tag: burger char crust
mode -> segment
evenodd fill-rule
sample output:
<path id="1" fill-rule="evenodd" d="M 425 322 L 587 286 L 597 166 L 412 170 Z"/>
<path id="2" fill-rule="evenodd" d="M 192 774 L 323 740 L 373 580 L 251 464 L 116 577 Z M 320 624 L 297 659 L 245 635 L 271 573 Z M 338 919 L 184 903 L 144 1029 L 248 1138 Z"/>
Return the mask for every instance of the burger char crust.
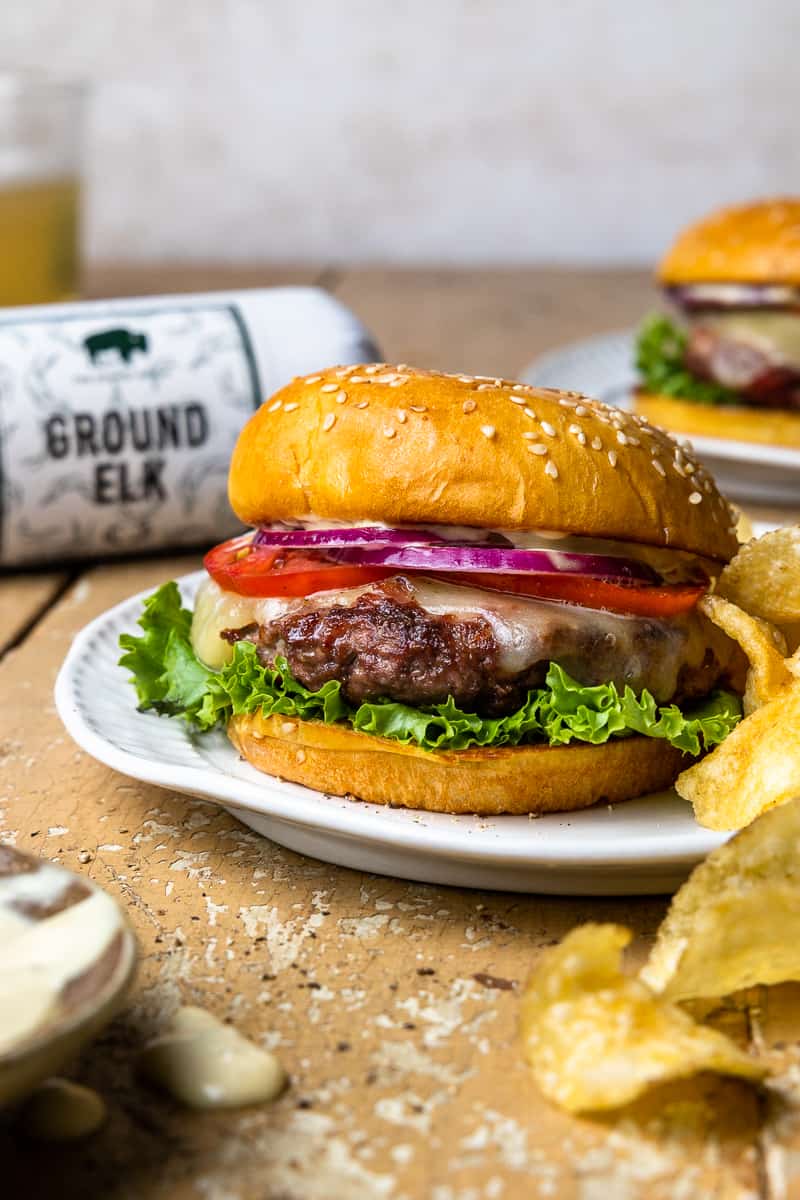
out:
<path id="1" fill-rule="evenodd" d="M 583 685 L 613 682 L 621 689 L 628 683 L 637 693 L 646 688 L 659 702 L 682 701 L 707 694 L 738 661 L 735 646 L 697 613 L 667 620 L 633 617 L 618 617 L 624 638 L 609 632 L 609 614 L 586 611 L 586 621 L 565 620 L 565 606 L 555 603 L 537 604 L 535 658 L 521 672 L 502 671 L 500 648 L 490 621 L 476 614 L 432 614 L 418 604 L 400 576 L 373 587 L 348 605 L 314 606 L 313 602 L 265 625 L 254 623 L 221 634 L 229 643 L 245 639 L 256 643 L 260 660 L 270 666 L 279 655 L 285 657 L 294 676 L 312 691 L 331 680 L 338 680 L 350 705 L 384 699 L 416 706 L 443 703 L 450 695 L 461 709 L 491 716 L 512 712 L 523 703 L 529 690 L 543 684 L 549 662 L 555 661 Z"/>

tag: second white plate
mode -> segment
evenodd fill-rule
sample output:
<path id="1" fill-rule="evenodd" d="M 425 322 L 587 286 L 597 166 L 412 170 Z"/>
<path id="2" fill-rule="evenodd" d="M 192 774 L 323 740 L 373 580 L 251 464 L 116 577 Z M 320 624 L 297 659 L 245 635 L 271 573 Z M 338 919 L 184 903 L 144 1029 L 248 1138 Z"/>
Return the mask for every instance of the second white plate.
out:
<path id="1" fill-rule="evenodd" d="M 632 389 L 636 385 L 634 331 L 624 331 L 595 337 L 563 346 L 536 359 L 520 376 L 523 380 L 534 385 L 575 390 L 621 408 L 629 408 Z M 738 500 L 769 504 L 799 504 L 800 500 L 800 451 L 781 447 L 722 439 L 691 436 L 691 440 L 697 453 L 714 476 L 722 491 Z"/>
<path id="2" fill-rule="evenodd" d="M 126 672 L 117 666 L 119 633 L 135 631 L 144 592 L 101 615 L 77 636 L 57 679 L 55 697 L 58 711 L 68 731 L 83 749 L 110 767 L 139 780 L 215 801 L 256 831 L 293 850 L 343 866 L 425 882 L 510 891 L 589 895 L 661 893 L 673 890 L 692 866 L 725 838 L 698 827 L 689 808 L 672 790 L 614 806 L 538 818 L 449 816 L 379 806 L 324 794 L 259 773 L 240 759 L 222 731 L 194 738 L 181 722 L 139 712 Z M 190 605 L 202 571 L 179 580 L 185 602 Z"/>

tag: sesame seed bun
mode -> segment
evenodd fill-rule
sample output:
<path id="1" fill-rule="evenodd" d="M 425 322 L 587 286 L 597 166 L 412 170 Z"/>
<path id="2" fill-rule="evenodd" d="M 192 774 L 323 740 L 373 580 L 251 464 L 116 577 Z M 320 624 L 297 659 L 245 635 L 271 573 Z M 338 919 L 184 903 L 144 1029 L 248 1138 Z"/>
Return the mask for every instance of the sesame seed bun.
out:
<path id="1" fill-rule="evenodd" d="M 336 725 L 257 715 L 234 717 L 227 730 L 231 740 L 241 755 L 259 770 L 334 795 L 349 795 L 374 803 L 455 814 L 545 813 L 577 810 L 601 801 L 619 802 L 668 787 L 691 760 L 662 740 L 636 736 L 595 746 L 578 743 L 565 747 L 533 746 L 474 749 L 444 753 L 426 751 Z"/>
<path id="2" fill-rule="evenodd" d="M 708 282 L 781 284 L 792 285 L 800 284 L 800 198 L 785 197 L 766 200 L 719 210 L 683 231 L 658 268 L 658 278 L 663 284 L 673 285 Z"/>
<path id="3" fill-rule="evenodd" d="M 316 519 L 361 523 L 457 525 L 510 530 L 547 530 L 675 548 L 726 562 L 738 548 L 731 509 L 693 454 L 644 419 L 575 394 L 504 381 L 373 364 L 331 369 L 295 380 L 258 409 L 241 433 L 230 464 L 229 495 L 234 512 L 247 525 Z"/>
<path id="4" fill-rule="evenodd" d="M 769 408 L 762 406 L 727 405 L 721 406 L 707 405 L 637 390 L 634 396 L 635 410 L 651 421 L 685 435 L 721 438 L 772 445 L 800 448 L 800 412 Z"/>

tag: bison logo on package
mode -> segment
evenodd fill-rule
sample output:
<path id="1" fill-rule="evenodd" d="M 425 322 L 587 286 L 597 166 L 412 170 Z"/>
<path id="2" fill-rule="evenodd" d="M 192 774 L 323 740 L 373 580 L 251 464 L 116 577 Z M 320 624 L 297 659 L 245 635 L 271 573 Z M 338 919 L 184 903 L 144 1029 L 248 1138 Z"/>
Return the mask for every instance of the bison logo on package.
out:
<path id="1" fill-rule="evenodd" d="M 83 345 L 93 365 L 96 363 L 98 356 L 110 351 L 115 351 L 126 364 L 130 362 L 135 350 L 145 354 L 148 349 L 148 340 L 145 334 L 135 332 L 129 329 L 120 327 L 107 329 L 84 338 Z"/>

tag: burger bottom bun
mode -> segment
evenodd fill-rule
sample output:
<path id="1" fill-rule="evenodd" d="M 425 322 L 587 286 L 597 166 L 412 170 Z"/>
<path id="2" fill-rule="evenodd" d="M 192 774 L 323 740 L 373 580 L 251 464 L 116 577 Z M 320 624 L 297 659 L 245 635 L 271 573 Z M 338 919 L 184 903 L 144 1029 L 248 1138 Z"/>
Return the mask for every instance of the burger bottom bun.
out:
<path id="1" fill-rule="evenodd" d="M 678 399 L 668 396 L 636 391 L 634 395 L 634 409 L 649 421 L 680 434 L 721 438 L 765 444 L 800 448 L 800 412 L 771 408 L 755 405 L 710 405 Z"/>
<path id="2" fill-rule="evenodd" d="M 662 740 L 636 736 L 595 746 L 579 743 L 566 747 L 522 747 L 478 748 L 455 752 L 432 752 L 339 726 L 256 715 L 233 717 L 227 733 L 240 754 L 260 771 L 330 794 L 351 796 L 374 803 L 455 814 L 536 814 L 581 809 L 601 801 L 615 803 L 667 787 L 689 763 L 683 753 Z"/>

